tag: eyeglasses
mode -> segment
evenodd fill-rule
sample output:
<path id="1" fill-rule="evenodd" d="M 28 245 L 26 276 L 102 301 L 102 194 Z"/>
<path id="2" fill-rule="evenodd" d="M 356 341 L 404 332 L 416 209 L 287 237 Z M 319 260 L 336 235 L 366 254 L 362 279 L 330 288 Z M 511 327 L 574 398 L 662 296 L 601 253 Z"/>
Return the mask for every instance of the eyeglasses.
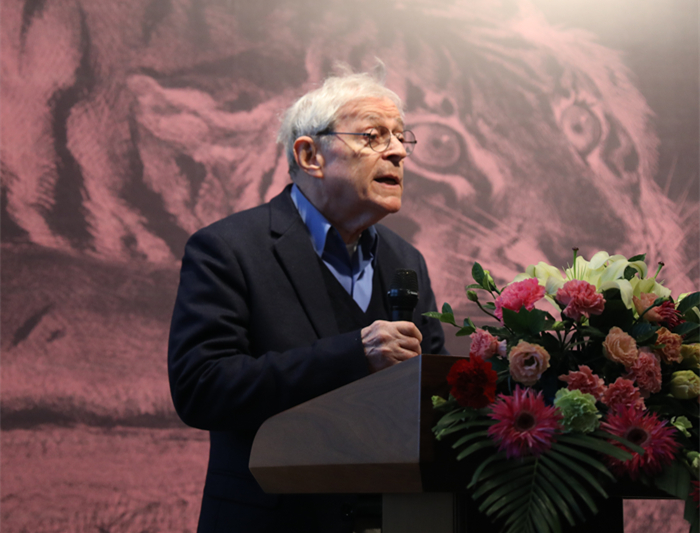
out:
<path id="1" fill-rule="evenodd" d="M 395 136 L 402 144 L 407 155 L 411 154 L 417 142 L 414 133 L 408 130 L 394 134 L 387 128 L 383 126 L 377 126 L 366 132 L 359 133 L 343 132 L 322 132 L 315 134 L 319 136 L 330 135 L 351 135 L 364 137 L 367 143 L 372 150 L 380 153 L 385 151 L 390 147 L 392 136 Z"/>

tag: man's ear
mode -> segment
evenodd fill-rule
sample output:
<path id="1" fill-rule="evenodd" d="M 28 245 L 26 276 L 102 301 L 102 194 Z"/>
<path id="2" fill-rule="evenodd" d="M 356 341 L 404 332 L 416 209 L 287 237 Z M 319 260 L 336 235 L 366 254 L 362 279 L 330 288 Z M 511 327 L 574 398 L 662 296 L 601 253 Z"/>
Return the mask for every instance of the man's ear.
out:
<path id="1" fill-rule="evenodd" d="M 300 169 L 311 176 L 319 179 L 323 178 L 324 159 L 315 142 L 310 136 L 301 136 L 294 141 L 293 149 L 295 160 Z"/>

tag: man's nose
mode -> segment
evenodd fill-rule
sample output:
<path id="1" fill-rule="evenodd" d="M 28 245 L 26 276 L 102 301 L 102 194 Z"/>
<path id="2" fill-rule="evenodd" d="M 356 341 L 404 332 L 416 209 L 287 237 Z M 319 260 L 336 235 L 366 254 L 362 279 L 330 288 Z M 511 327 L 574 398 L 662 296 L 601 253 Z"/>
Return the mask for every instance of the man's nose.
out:
<path id="1" fill-rule="evenodd" d="M 386 157 L 384 158 L 400 161 L 408 156 L 404 144 L 400 141 L 396 135 L 392 133 L 390 143 L 388 149 L 382 154 Z"/>

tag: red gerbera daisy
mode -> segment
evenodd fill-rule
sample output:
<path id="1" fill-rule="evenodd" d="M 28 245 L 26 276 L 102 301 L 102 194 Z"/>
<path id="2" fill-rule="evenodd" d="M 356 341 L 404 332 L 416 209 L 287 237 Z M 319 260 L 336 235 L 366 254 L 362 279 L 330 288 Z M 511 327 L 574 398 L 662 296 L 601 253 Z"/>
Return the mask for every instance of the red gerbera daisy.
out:
<path id="1" fill-rule="evenodd" d="M 663 467 L 671 463 L 675 453 L 681 445 L 674 438 L 675 428 L 667 425 L 666 421 L 659 420 L 656 414 L 642 411 L 630 406 L 609 412 L 606 420 L 601 427 L 612 434 L 620 436 L 641 447 L 646 451 L 642 456 L 632 451 L 633 459 L 622 461 L 608 456 L 607 461 L 613 472 L 617 475 L 627 473 L 632 480 L 637 480 L 640 470 L 651 475 L 658 474 Z M 614 445 L 626 449 L 621 443 L 611 440 Z"/>
<path id="2" fill-rule="evenodd" d="M 681 314 L 675 309 L 675 304 L 669 300 L 667 300 L 660 305 L 654 308 L 660 316 L 663 322 L 667 323 L 669 329 L 672 329 L 684 321 Z"/>
<path id="3" fill-rule="evenodd" d="M 495 394 L 497 378 L 497 373 L 493 370 L 490 362 L 484 361 L 481 357 L 471 356 L 469 360 L 458 360 L 451 368 L 447 377 L 448 384 L 452 387 L 450 392 L 460 405 L 479 409 L 487 406 L 495 400 Z"/>
<path id="4" fill-rule="evenodd" d="M 489 436 L 497 442 L 500 450 L 505 451 L 508 458 L 530 455 L 538 456 L 551 447 L 555 435 L 561 431 L 560 421 L 562 417 L 558 409 L 554 407 L 545 405 L 542 393 L 536 393 L 530 389 L 523 389 L 518 386 L 512 396 L 500 395 L 492 407 L 489 416 L 498 421 L 488 429 Z"/>

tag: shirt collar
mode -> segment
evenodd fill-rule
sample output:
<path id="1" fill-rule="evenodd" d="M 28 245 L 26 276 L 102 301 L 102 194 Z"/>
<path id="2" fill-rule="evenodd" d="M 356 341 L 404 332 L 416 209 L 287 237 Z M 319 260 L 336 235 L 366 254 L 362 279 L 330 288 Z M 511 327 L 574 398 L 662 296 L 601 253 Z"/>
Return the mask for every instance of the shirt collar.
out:
<path id="1" fill-rule="evenodd" d="M 327 238 L 331 235 L 342 243 L 342 240 L 338 232 L 304 195 L 294 183 L 291 192 L 291 197 L 303 221 L 309 230 L 311 237 L 313 247 L 318 256 L 321 257 L 326 247 Z M 358 247 L 362 247 L 367 256 L 373 256 L 376 249 L 377 239 L 377 232 L 375 227 L 371 226 L 361 234 Z"/>

